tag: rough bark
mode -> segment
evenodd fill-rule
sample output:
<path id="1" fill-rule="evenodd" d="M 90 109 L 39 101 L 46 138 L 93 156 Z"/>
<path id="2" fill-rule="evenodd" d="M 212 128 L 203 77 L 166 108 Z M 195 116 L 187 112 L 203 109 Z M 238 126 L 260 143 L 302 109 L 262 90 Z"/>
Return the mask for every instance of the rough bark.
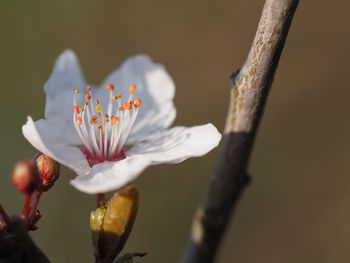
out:
<path id="1" fill-rule="evenodd" d="M 233 86 L 231 90 L 231 97 L 221 149 L 217 167 L 211 182 L 206 200 L 202 207 L 198 209 L 194 219 L 191 238 L 183 258 L 183 263 L 210 263 L 214 261 L 219 246 L 233 212 L 243 191 L 248 184 L 249 180 L 247 173 L 247 168 L 254 140 L 274 76 L 291 23 L 293 16 L 298 4 L 298 0 L 266 0 L 256 34 L 246 62 L 240 70 L 234 73 L 231 78 Z"/>

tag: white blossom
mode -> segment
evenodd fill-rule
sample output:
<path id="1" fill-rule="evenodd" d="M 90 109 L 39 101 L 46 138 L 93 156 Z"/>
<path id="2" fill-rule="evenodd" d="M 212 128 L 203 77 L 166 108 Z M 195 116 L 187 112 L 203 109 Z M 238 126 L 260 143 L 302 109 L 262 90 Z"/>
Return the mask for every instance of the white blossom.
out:
<path id="1" fill-rule="evenodd" d="M 88 85 L 84 78 L 77 58 L 72 51 L 67 50 L 57 59 L 52 73 L 44 88 L 46 96 L 45 118 L 34 122 L 29 116 L 27 122 L 22 128 L 24 136 L 35 148 L 73 170 L 78 176 L 70 182 L 77 189 L 90 194 L 107 192 L 118 189 L 132 181 L 148 166 L 163 163 L 179 163 L 191 157 L 202 156 L 218 145 L 221 135 L 212 124 L 208 124 L 191 127 L 180 127 L 168 128 L 175 118 L 176 110 L 173 101 L 175 90 L 173 81 L 163 66 L 155 63 L 148 56 L 139 55 L 128 58 L 120 67 L 109 75 L 101 86 Z"/>

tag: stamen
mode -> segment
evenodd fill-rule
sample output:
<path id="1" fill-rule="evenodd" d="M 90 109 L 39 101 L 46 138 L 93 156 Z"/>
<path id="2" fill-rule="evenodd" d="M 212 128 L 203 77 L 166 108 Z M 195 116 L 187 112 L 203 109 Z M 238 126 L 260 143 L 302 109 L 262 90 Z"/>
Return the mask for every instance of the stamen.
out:
<path id="1" fill-rule="evenodd" d="M 142 103 L 141 99 L 138 98 L 133 101 L 133 104 L 137 109 Z"/>
<path id="2" fill-rule="evenodd" d="M 105 85 L 105 88 L 108 90 L 113 91 L 114 89 L 114 85 L 111 83 L 109 83 Z"/>
<path id="3" fill-rule="evenodd" d="M 82 125 L 83 123 L 83 121 L 81 117 L 80 116 L 76 116 L 75 121 L 76 119 L 76 122 L 78 125 Z"/>
<path id="4" fill-rule="evenodd" d="M 101 105 L 99 98 L 96 98 L 94 91 L 91 86 L 86 86 L 86 92 L 81 96 L 85 100 L 82 108 L 77 103 L 78 99 L 79 89 L 74 89 L 73 120 L 76 130 L 82 141 L 89 158 L 94 162 L 99 162 L 119 158 L 125 143 L 138 114 L 138 109 L 142 103 L 141 99 L 137 98 L 133 99 L 133 95 L 136 91 L 136 85 L 130 85 L 128 89 L 129 94 L 123 102 L 121 93 L 114 94 L 115 86 L 111 83 L 106 83 L 105 88 L 109 94 L 108 98 L 104 98 Z"/>
<path id="5" fill-rule="evenodd" d="M 76 105 L 74 105 L 73 108 L 74 113 L 78 114 L 79 112 L 79 107 Z"/>
<path id="6" fill-rule="evenodd" d="M 97 113 L 101 113 L 103 109 L 101 105 L 99 104 L 95 106 L 95 110 Z"/>
<path id="7" fill-rule="evenodd" d="M 93 116 L 92 115 L 89 121 L 90 121 L 90 124 L 95 125 L 96 124 L 98 119 L 96 115 Z"/>
<path id="8" fill-rule="evenodd" d="M 122 98 L 122 94 L 120 93 L 119 93 L 111 98 L 115 101 Z"/>
<path id="9" fill-rule="evenodd" d="M 119 117 L 117 116 L 112 116 L 111 118 L 111 122 L 112 126 L 115 126 L 118 122 L 119 121 Z"/>
<path id="10" fill-rule="evenodd" d="M 95 126 L 97 122 L 97 117 L 92 115 L 92 112 L 94 112 L 93 104 L 90 104 L 89 101 L 85 101 L 85 109 L 83 113 L 83 120 L 85 117 L 85 112 L 86 114 L 86 120 L 81 127 L 83 132 L 83 137 L 82 141 L 83 141 L 86 148 L 88 149 L 91 156 L 95 156 L 99 158 L 103 158 L 103 154 L 99 147 L 97 137 L 99 133 Z M 87 86 L 86 89 L 90 94 L 91 96 L 91 100 L 93 100 L 93 94 L 90 86 Z M 77 129 L 77 130 L 79 134 L 79 130 Z"/>
<path id="11" fill-rule="evenodd" d="M 87 128 L 88 122 L 89 121 L 85 122 L 85 113 L 88 117 L 89 115 L 88 109 L 85 105 L 84 108 L 84 109 L 81 115 L 81 117 L 83 121 L 82 130 L 81 128 L 82 132 L 84 138 L 83 141 L 85 145 L 89 151 L 90 153 L 94 153 L 93 147 L 91 141 L 89 139 L 89 133 Z"/>
<path id="12" fill-rule="evenodd" d="M 132 84 L 131 86 L 130 84 L 129 90 L 128 88 L 129 94 L 134 94 L 136 91 L 136 85 Z"/>
<path id="13" fill-rule="evenodd" d="M 132 104 L 133 106 L 132 102 L 128 102 L 124 103 L 122 107 L 123 107 L 123 110 L 131 110 L 132 108 Z"/>

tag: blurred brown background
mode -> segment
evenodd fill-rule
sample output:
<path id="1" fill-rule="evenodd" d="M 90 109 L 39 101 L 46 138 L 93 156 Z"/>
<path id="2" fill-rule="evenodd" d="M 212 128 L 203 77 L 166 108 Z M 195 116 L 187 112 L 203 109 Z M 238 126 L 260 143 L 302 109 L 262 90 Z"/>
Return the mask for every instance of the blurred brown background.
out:
<path id="1" fill-rule="evenodd" d="M 59 0 L 21 1 L 13 0 L 0 3 L 0 77 L 1 81 L 0 96 L 1 127 L 0 132 L 0 201 L 9 211 L 19 213 L 23 198 L 11 187 L 10 176 L 13 165 L 18 160 L 32 157 L 35 151 L 22 137 L 21 127 L 29 113 L 36 119 L 43 117 L 45 98 L 42 87 L 49 76 L 56 57 L 66 48 L 72 48 L 78 55 L 88 80 L 98 83 L 127 57 L 137 53 L 147 53 L 156 61 L 164 63 L 177 84 L 176 101 L 178 113 L 175 124 L 191 125 L 212 122 L 222 131 L 228 102 L 229 75 L 243 63 L 251 44 L 264 1 L 217 1 L 201 0 L 193 1 L 131 0 L 127 1 Z M 270 263 L 321 262 L 350 262 L 350 122 L 348 104 L 350 97 L 349 73 L 350 47 L 350 2 L 343 0 L 328 1 L 301 1 L 285 47 L 255 146 L 250 171 L 253 176 L 253 183 L 245 193 L 225 240 L 218 262 Z M 147 263 L 166 262 L 178 262 L 186 243 L 194 210 L 204 197 L 217 155 L 217 150 L 202 158 L 189 160 L 179 165 L 166 165 L 149 168 L 137 181 L 142 196 L 139 213 L 134 231 L 125 251 L 149 251 L 149 256 L 137 262 Z M 79 192 L 67 185 L 73 174 L 65 168 L 56 187 L 44 196 L 41 209 L 44 216 L 39 230 L 32 235 L 53 262 L 92 262 L 88 221 L 89 213 L 95 202 L 93 197 Z"/>

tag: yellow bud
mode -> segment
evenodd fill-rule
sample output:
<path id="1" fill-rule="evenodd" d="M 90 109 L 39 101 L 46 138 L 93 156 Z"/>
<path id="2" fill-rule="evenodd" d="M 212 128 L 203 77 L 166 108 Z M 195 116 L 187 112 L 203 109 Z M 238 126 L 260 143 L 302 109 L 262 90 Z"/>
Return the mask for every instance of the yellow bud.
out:
<path id="1" fill-rule="evenodd" d="M 103 207 L 99 207 L 101 208 L 98 208 L 92 212 L 91 211 L 90 220 L 90 230 L 98 232 L 100 230 L 103 220 L 105 214 L 105 210 L 107 210 Z"/>
<path id="2" fill-rule="evenodd" d="M 92 239 L 95 251 L 95 257 L 102 262 L 112 262 L 123 248 L 132 229 L 137 212 L 138 206 L 138 191 L 133 185 L 129 185 L 116 192 L 113 196 L 103 207 L 100 207 L 93 211 L 90 216 L 90 227 L 92 234 Z"/>

